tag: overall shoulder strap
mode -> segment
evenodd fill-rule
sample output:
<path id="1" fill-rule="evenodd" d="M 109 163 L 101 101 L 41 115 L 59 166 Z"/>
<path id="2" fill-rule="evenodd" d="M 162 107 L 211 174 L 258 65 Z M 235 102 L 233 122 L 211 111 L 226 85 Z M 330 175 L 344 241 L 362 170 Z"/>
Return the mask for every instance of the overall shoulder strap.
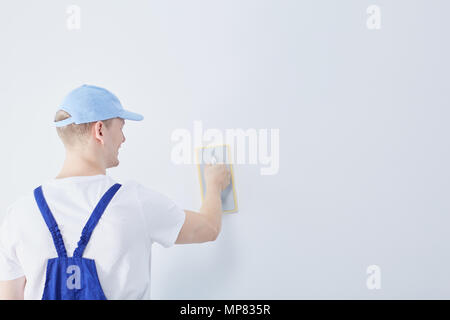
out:
<path id="1" fill-rule="evenodd" d="M 56 222 L 52 214 L 44 197 L 42 190 L 42 186 L 38 186 L 34 191 L 34 196 L 41 213 L 49 229 L 52 236 L 53 240 L 58 256 L 59 257 L 67 257 L 67 255 L 63 240 L 60 231 Z"/>
<path id="2" fill-rule="evenodd" d="M 81 258 L 90 238 L 92 233 L 94 229 L 109 203 L 121 186 L 122 185 L 117 183 L 110 187 L 110 188 L 102 197 L 99 202 L 96 206 L 89 219 L 82 231 L 82 234 L 78 243 L 78 247 L 75 250 L 73 256 Z"/>

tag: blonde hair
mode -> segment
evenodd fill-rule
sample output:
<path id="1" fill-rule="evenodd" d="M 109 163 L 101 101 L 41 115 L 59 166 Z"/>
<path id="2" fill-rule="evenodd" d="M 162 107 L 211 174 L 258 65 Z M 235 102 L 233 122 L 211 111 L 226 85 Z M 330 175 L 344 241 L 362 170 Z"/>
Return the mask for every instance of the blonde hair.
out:
<path id="1" fill-rule="evenodd" d="M 81 143 L 82 144 L 86 143 L 91 129 L 96 122 L 88 122 L 90 123 L 78 124 L 73 123 L 62 127 L 56 127 L 57 134 L 61 139 L 65 146 L 74 146 Z M 69 118 L 71 115 L 63 110 L 58 110 L 55 116 L 55 122 Z M 108 129 L 112 123 L 113 119 L 101 120 Z"/>

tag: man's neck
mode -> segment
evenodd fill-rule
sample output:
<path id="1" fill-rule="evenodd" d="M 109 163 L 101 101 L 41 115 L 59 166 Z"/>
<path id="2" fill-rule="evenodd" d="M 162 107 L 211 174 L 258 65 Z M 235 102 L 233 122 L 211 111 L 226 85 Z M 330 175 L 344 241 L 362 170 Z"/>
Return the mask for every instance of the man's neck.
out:
<path id="1" fill-rule="evenodd" d="M 106 175 L 106 169 L 98 163 L 88 160 L 84 158 L 76 157 L 70 155 L 66 155 L 66 158 L 64 162 L 63 167 L 60 172 L 56 177 L 56 179 L 67 178 L 65 177 L 82 176 L 105 175 Z"/>
<path id="2" fill-rule="evenodd" d="M 62 171 L 54 178 L 59 179 L 71 177 L 80 176 L 87 176 L 102 175 L 106 175 L 106 173 L 105 171 L 101 172 L 65 172 Z"/>

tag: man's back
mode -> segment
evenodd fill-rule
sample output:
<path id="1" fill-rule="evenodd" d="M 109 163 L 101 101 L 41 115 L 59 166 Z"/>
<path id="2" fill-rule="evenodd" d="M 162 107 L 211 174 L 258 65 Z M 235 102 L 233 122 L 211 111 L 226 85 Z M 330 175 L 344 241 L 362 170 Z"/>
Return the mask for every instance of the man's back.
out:
<path id="1" fill-rule="evenodd" d="M 158 242 L 166 248 L 174 244 L 185 219 L 185 212 L 170 199 L 133 181 L 124 183 L 112 199 L 98 223 L 84 252 L 84 257 L 95 259 L 99 279 L 107 299 L 150 299 L 151 248 L 152 242 Z M 7 248 L 5 252 L 0 252 L 0 274 L 7 274 L 10 280 L 24 275 L 27 280 L 24 295 L 24 299 L 41 299 L 44 288 L 47 259 L 57 257 L 57 253 L 50 233 L 40 212 L 32 193 L 18 200 L 9 207 L 0 232 L 0 248 Z M 101 197 L 116 181 L 107 175 L 79 176 L 60 179 L 52 179 L 42 184 L 42 191 L 61 232 L 68 256 L 72 257 L 83 228 Z"/>
<path id="2" fill-rule="evenodd" d="M 70 281 L 76 275 L 69 272 L 76 267 L 88 269 L 82 275 L 93 275 L 83 284 L 96 287 L 94 296 L 104 299 L 149 299 L 150 291 L 151 246 L 154 241 L 166 247 L 176 244 L 202 243 L 215 240 L 220 232 L 222 211 L 221 193 L 230 182 L 231 173 L 224 164 L 205 165 L 206 194 L 199 212 L 183 210 L 167 197 L 135 182 L 119 183 L 119 190 L 112 186 L 117 183 L 106 174 L 106 169 L 119 166 L 119 149 L 125 141 L 123 130 L 125 119 L 139 121 L 143 119 L 142 115 L 124 109 L 117 97 L 106 89 L 90 85 L 83 85 L 69 93 L 58 108 L 54 124 L 66 150 L 66 158 L 58 175 L 9 207 L 5 218 L 0 227 L 0 299 L 42 299 L 46 282 L 45 298 L 54 299 L 61 296 L 61 281 Z M 91 216 L 97 217 L 90 221 L 97 222 L 98 216 L 92 214 L 99 201 L 111 187 L 116 191 L 95 227 L 85 249 L 84 244 L 94 224 L 89 222 L 76 256 L 83 250 L 86 261 L 69 265 L 66 274 L 62 271 L 65 264 L 72 256 L 82 234 L 82 230 Z M 74 294 L 76 299 L 92 296 L 75 282 L 75 289 L 81 290 L 87 294 Z M 46 274 L 48 260 L 58 257 L 49 263 L 50 273 Z M 96 269 L 87 259 L 95 260 Z M 55 242 L 60 254 L 56 253 Z"/>

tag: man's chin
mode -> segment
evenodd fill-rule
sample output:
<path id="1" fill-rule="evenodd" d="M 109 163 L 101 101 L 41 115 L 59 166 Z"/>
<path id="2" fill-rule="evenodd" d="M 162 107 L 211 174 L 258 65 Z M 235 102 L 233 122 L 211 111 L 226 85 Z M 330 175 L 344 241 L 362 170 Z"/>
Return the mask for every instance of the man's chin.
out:
<path id="1" fill-rule="evenodd" d="M 117 158 L 113 163 L 108 166 L 107 169 L 111 168 L 116 167 L 119 165 L 120 162 Z"/>

